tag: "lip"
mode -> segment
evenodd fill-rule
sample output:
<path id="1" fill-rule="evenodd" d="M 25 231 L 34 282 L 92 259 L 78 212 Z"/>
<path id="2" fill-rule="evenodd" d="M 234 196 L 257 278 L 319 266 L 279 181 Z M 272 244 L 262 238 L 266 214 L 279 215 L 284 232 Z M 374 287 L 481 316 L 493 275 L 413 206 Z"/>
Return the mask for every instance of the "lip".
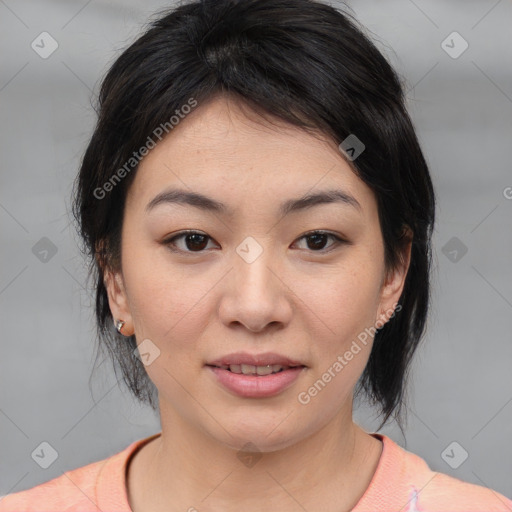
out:
<path id="1" fill-rule="evenodd" d="M 257 354 L 252 354 L 245 352 L 236 352 L 221 357 L 205 364 L 219 383 L 235 395 L 247 398 L 262 398 L 274 396 L 282 392 L 293 384 L 307 367 L 299 361 L 277 353 L 269 352 Z M 273 374 L 263 376 L 238 374 L 222 368 L 219 366 L 239 365 L 243 364 L 257 366 L 278 365 L 285 366 L 290 368 Z"/>
<path id="2" fill-rule="evenodd" d="M 264 398 L 274 396 L 280 393 L 291 386 L 298 378 L 306 368 L 303 366 L 299 366 L 268 375 L 264 376 L 238 374 L 215 366 L 206 366 L 224 387 L 236 395 L 245 398 Z"/>
<path id="3" fill-rule="evenodd" d="M 241 365 L 242 364 L 258 366 L 276 365 L 289 366 L 306 366 L 302 362 L 288 358 L 288 357 L 280 354 L 269 352 L 257 354 L 252 354 L 244 352 L 236 352 L 221 357 L 215 360 L 205 363 L 209 366 L 219 366 L 235 364 Z"/>

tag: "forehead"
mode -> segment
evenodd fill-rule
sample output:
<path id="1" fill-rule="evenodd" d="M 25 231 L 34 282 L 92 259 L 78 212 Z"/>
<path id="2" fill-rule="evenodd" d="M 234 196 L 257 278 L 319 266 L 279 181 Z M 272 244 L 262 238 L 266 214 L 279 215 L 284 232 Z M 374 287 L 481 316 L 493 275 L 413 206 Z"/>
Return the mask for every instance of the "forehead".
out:
<path id="1" fill-rule="evenodd" d="M 218 97 L 203 105 L 199 105 L 178 124 L 140 163 L 134 182 L 130 188 L 128 201 L 146 206 L 158 194 L 171 187 L 225 199 L 225 203 L 242 206 L 248 204 L 266 206 L 271 203 L 282 203 L 284 198 L 302 196 L 308 192 L 313 193 L 318 189 L 327 190 L 340 189 L 355 197 L 360 204 L 373 200 L 373 193 L 356 175 L 348 162 L 344 159 L 335 143 L 324 136 L 314 135 L 278 119 L 264 120 L 246 107 L 226 97 Z"/>

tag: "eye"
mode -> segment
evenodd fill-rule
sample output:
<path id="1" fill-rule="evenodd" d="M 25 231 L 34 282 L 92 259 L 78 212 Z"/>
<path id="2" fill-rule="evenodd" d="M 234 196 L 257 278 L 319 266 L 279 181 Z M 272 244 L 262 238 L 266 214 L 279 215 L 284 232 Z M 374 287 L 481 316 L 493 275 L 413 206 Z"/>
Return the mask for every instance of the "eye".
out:
<path id="1" fill-rule="evenodd" d="M 205 234 L 197 231 L 188 230 L 180 233 L 164 241 L 163 244 L 169 247 L 170 250 L 176 252 L 204 252 L 203 250 L 207 244 L 207 240 L 212 238 Z M 184 239 L 184 246 L 175 249 L 178 240 L 181 240 Z"/>
<path id="2" fill-rule="evenodd" d="M 306 246 L 314 252 L 329 252 L 339 245 L 344 243 L 348 243 L 347 241 L 332 233 L 318 230 L 307 233 L 297 240 L 301 240 L 306 239 L 308 241 Z M 326 250 L 324 249 L 326 240 L 330 238 L 335 242 Z"/>
<path id="3" fill-rule="evenodd" d="M 208 240 L 212 238 L 201 232 L 190 230 L 185 230 L 162 242 L 165 245 L 173 252 L 187 252 L 198 253 L 203 252 L 207 246 Z M 307 233 L 297 240 L 307 239 L 307 248 L 315 252 L 329 252 L 341 244 L 349 242 L 332 233 L 324 231 L 317 230 Z M 325 243 L 329 238 L 335 241 L 329 249 L 325 250 Z M 184 246 L 177 247 L 177 242 L 184 240 Z"/>

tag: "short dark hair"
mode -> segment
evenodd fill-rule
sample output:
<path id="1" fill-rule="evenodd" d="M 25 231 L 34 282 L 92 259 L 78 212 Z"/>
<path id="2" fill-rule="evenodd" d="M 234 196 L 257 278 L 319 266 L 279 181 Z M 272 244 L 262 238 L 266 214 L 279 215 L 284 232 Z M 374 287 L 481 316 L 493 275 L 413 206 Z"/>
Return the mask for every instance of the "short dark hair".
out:
<path id="1" fill-rule="evenodd" d="M 352 134 L 365 144 L 365 149 L 351 164 L 354 171 L 375 193 L 384 243 L 386 269 L 394 269 L 402 260 L 407 239 L 404 228 L 409 227 L 413 234 L 410 265 L 399 302 L 401 311 L 377 331 L 368 363 L 358 382 L 355 397 L 363 392 L 373 405 L 378 404 L 383 418 L 380 429 L 392 414 L 401 426 L 407 375 L 413 354 L 424 334 L 430 297 L 431 241 L 435 212 L 435 196 L 428 168 L 406 108 L 401 78 L 351 15 L 319 2 L 310 0 L 204 0 L 185 3 L 157 14 L 141 36 L 116 59 L 102 80 L 97 109 L 97 124 L 84 154 L 74 190 L 73 211 L 90 265 L 89 277 L 95 278 L 95 308 L 99 348 L 106 350 L 133 395 L 157 410 L 156 390 L 143 365 L 133 352 L 136 347 L 135 336 L 123 339 L 114 329 L 103 277 L 106 268 L 120 269 L 120 238 L 126 194 L 137 170 L 137 162 L 129 169 L 126 165 L 137 150 L 147 144 L 157 126 L 165 126 L 170 134 L 170 118 L 193 98 L 200 106 L 220 94 L 229 95 L 266 119 L 278 118 L 310 132 L 323 134 L 339 144 Z M 123 169 L 122 178 L 112 182 L 116 171 Z"/>

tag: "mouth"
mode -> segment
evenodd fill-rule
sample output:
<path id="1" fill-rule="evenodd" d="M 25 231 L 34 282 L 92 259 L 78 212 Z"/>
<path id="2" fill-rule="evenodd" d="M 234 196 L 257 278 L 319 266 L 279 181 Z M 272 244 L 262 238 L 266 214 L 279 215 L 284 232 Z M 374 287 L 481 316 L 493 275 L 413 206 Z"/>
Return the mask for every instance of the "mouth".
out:
<path id="1" fill-rule="evenodd" d="M 265 376 L 282 372 L 290 369 L 301 368 L 305 368 L 305 365 L 289 365 L 269 364 L 264 366 L 260 366 L 245 364 L 231 364 L 229 365 L 206 365 L 211 367 L 218 368 L 237 374 L 260 376 Z"/>
<path id="2" fill-rule="evenodd" d="M 217 359 L 208 361 L 205 365 L 215 379 L 223 388 L 240 397 L 247 398 L 266 398 L 278 395 L 290 387 L 303 376 L 307 368 L 299 359 L 292 359 L 285 355 L 272 352 L 253 354 L 246 352 L 237 352 L 222 356 Z"/>
<path id="3" fill-rule="evenodd" d="M 283 392 L 294 384 L 303 374 L 307 367 L 299 364 L 293 366 L 289 365 L 273 364 L 264 365 L 236 364 L 222 364 L 207 364 L 206 366 L 216 381 L 225 389 L 236 396 L 244 398 L 269 398 L 277 395 Z"/>

